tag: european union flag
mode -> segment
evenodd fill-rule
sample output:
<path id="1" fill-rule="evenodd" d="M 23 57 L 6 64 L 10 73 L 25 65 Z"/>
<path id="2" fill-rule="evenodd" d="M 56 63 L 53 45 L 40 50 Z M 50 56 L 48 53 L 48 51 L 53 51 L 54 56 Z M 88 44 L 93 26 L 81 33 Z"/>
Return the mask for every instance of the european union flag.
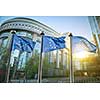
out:
<path id="1" fill-rule="evenodd" d="M 76 53 L 74 52 L 81 52 L 79 51 L 84 50 L 90 52 L 96 52 L 96 48 L 97 49 L 95 45 L 90 42 L 85 38 L 80 36 L 72 36 L 72 52 Z"/>
<path id="2" fill-rule="evenodd" d="M 27 38 L 27 39 L 20 36 L 18 36 L 15 34 L 14 33 L 13 37 L 12 50 L 19 49 L 17 50 L 23 51 L 30 52 L 28 53 L 32 52 L 36 43 L 31 40 Z"/>
<path id="3" fill-rule="evenodd" d="M 65 38 L 67 38 L 63 36 L 63 37 L 56 38 L 56 37 L 47 36 L 43 36 L 43 51 L 41 52 L 47 52 L 60 49 L 66 48 L 65 42 Z"/>

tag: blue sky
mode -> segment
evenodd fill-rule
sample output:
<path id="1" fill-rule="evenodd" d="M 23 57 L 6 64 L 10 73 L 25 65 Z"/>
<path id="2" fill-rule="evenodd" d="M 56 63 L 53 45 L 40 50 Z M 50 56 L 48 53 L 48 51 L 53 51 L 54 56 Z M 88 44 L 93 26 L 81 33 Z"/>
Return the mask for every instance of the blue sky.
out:
<path id="1" fill-rule="evenodd" d="M 88 17 L 86 16 L 23 16 L 26 17 L 31 18 L 40 22 L 52 28 L 58 32 L 64 33 L 67 32 L 72 32 L 73 35 L 78 35 L 83 36 L 90 40 L 92 35 L 91 32 L 92 34 L 91 29 L 88 21 Z M 0 20 L 1 23 L 6 20 L 12 18 L 16 16 L 2 16 L 1 15 Z"/>

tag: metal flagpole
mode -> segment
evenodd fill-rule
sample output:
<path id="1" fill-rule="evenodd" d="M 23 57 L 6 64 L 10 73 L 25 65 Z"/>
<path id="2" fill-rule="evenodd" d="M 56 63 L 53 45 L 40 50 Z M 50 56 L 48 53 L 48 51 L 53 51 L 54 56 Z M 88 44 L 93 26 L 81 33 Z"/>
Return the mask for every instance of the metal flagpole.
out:
<path id="1" fill-rule="evenodd" d="M 14 62 L 13 66 L 14 70 L 12 77 L 14 80 L 15 78 L 16 71 L 17 69 L 17 59 L 18 58 L 14 57 Z"/>
<path id="2" fill-rule="evenodd" d="M 7 76 L 6 83 L 10 82 L 9 81 L 10 71 L 10 61 L 12 48 L 13 40 L 13 34 L 17 33 L 15 31 L 11 31 L 12 34 L 11 39 L 10 45 L 9 48 L 9 56 L 8 63 Z"/>
<path id="3" fill-rule="evenodd" d="M 70 58 L 69 56 L 70 62 L 70 83 L 74 83 L 74 73 L 72 61 L 72 33 L 70 33 L 69 36 L 70 47 L 69 54 Z"/>
<path id="4" fill-rule="evenodd" d="M 40 56 L 40 60 L 38 70 L 38 83 L 42 83 L 42 71 L 43 59 L 43 52 L 42 54 L 43 48 L 43 37 L 44 33 L 43 32 L 39 35 L 41 35 L 41 47 Z"/>

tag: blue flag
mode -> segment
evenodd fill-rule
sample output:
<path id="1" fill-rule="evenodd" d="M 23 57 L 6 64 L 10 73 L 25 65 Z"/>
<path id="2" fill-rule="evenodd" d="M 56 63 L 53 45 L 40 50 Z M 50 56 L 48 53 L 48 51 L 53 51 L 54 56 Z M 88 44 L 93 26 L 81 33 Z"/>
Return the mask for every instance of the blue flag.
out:
<path id="1" fill-rule="evenodd" d="M 43 48 L 42 52 L 47 52 L 60 49 L 66 48 L 65 41 L 64 39 L 67 38 L 63 36 L 63 37 L 56 38 L 56 37 L 47 36 L 43 36 Z"/>
<path id="2" fill-rule="evenodd" d="M 14 33 L 13 37 L 12 50 L 18 49 L 18 50 L 23 51 L 30 52 L 28 53 L 32 52 L 36 43 L 29 39 L 24 38 L 20 36 L 18 36 L 15 34 Z"/>
<path id="3" fill-rule="evenodd" d="M 84 50 L 90 52 L 96 52 L 96 48 L 97 49 L 95 45 L 90 42 L 85 38 L 80 36 L 72 36 L 72 52 L 76 53 L 74 52 L 81 52 L 79 51 Z"/>

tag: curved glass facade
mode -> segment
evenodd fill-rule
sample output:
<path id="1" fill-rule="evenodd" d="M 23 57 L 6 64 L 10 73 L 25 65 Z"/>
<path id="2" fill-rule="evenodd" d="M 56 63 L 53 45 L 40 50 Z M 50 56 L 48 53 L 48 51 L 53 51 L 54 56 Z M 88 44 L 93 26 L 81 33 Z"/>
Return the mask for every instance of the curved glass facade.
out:
<path id="1" fill-rule="evenodd" d="M 0 66 L 1 70 L 4 69 L 4 75 L 2 79 L 2 82 L 5 82 L 8 68 L 10 65 L 10 79 L 18 79 L 24 77 L 27 79 L 31 79 L 36 78 L 38 70 L 39 62 L 40 58 L 39 60 L 40 49 L 41 43 L 40 30 L 44 32 L 46 36 L 47 35 L 54 36 L 59 36 L 56 34 L 58 34 L 57 32 L 47 26 L 44 25 L 37 21 L 24 18 L 16 18 L 9 20 L 3 23 L 0 27 L 0 62 L 1 63 Z M 59 51 L 59 53 L 56 51 L 52 51 L 54 52 L 45 53 L 44 57 L 43 55 L 44 60 L 43 63 L 43 77 L 46 77 L 51 76 L 49 77 L 56 76 L 62 76 L 66 74 L 66 66 L 67 66 L 65 62 L 67 61 L 67 56 L 65 52 L 64 57 L 63 56 L 61 53 L 61 51 Z M 34 48 L 33 52 L 30 53 L 26 52 L 22 52 L 16 49 L 16 50 L 10 52 L 9 50 L 10 49 L 12 32 L 14 32 L 19 36 L 30 39 L 36 42 L 36 44 Z M 9 57 L 10 59 L 10 64 L 9 61 Z M 0 76 L 2 76 L 1 74 Z M 10 53 L 10 56 L 9 54 Z"/>

